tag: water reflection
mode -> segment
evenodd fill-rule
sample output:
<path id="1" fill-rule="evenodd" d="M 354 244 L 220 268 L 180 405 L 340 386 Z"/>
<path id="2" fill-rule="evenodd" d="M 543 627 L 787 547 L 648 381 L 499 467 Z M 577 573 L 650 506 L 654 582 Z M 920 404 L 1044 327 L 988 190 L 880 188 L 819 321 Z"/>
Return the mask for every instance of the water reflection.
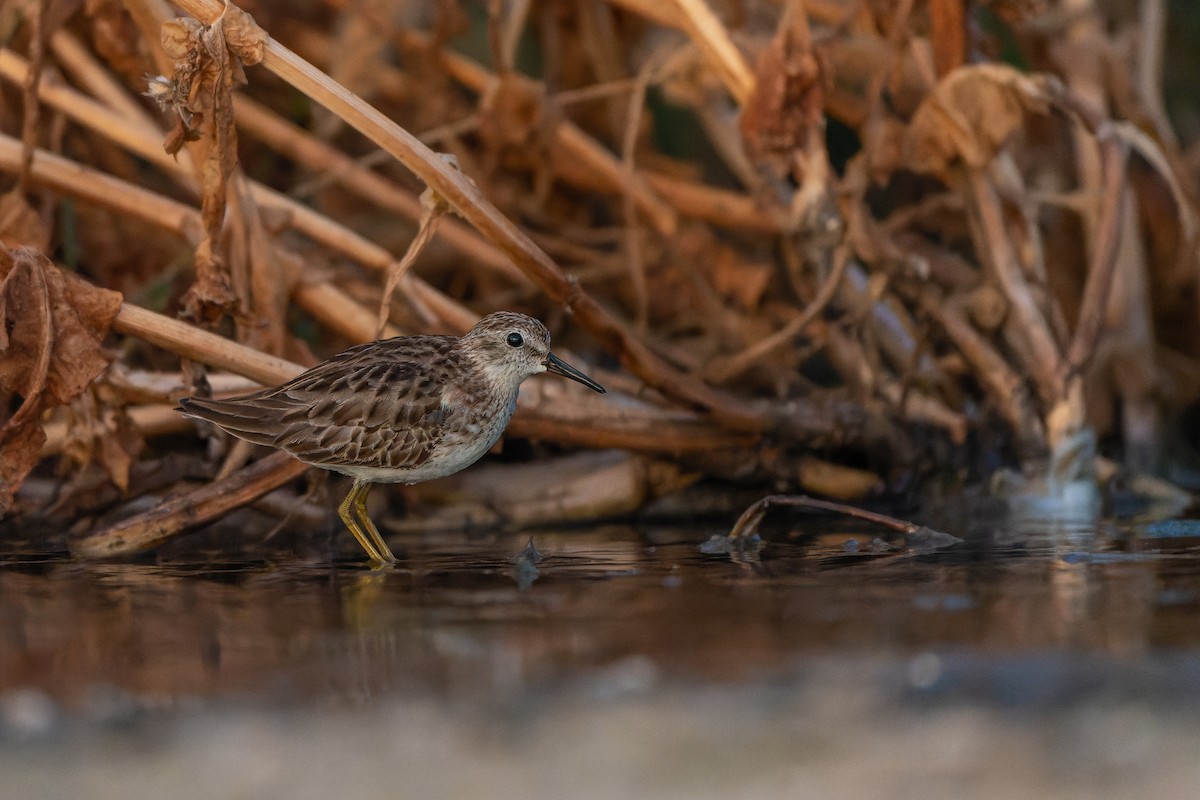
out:
<path id="1" fill-rule="evenodd" d="M 1200 646 L 1200 562 L 1188 537 L 1095 539 L 1069 531 L 976 529 L 961 548 L 917 555 L 895 540 L 877 541 L 878 530 L 825 525 L 766 534 L 761 545 L 733 552 L 703 552 L 706 531 L 638 531 L 625 527 L 492 538 L 410 542 L 399 570 L 373 573 L 355 562 L 293 566 L 267 561 L 222 565 L 179 562 L 91 564 L 51 560 L 13 560 L 0 565 L 0 694 L 33 689 L 70 708 L 88 708 L 121 696 L 142 707 L 245 697 L 287 704 L 366 703 L 391 693 L 504 700 L 583 675 L 612 674 L 615 685 L 648 681 L 745 680 L 773 678 L 812 658 L 966 652 L 1030 658 L 1049 651 L 1088 652 L 1120 657 Z"/>

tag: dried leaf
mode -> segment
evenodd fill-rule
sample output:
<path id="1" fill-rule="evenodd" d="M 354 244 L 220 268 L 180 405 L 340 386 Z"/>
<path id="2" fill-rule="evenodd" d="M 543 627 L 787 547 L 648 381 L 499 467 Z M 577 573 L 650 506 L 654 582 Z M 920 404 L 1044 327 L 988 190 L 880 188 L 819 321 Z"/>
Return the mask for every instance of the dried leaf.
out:
<path id="1" fill-rule="evenodd" d="M 220 260 L 213 258 L 209 253 L 207 257 L 198 255 L 196 263 L 196 279 L 182 300 L 182 315 L 198 324 L 212 326 L 225 316 L 234 312 L 238 307 L 238 301 L 232 285 L 231 278 Z"/>
<path id="2" fill-rule="evenodd" d="M 812 230 L 826 227 L 834 213 L 829 192 L 831 172 L 825 140 L 824 92 L 821 81 L 822 69 L 814 53 L 806 17 L 800 3 L 789 3 L 781 20 L 778 33 L 757 59 L 755 83 L 739 121 L 745 151 L 780 188 L 788 186 L 788 179 L 799 188 L 791 195 L 788 214 L 791 228 Z"/>
<path id="3" fill-rule="evenodd" d="M 91 43 L 99 55 L 116 71 L 129 81 L 137 81 L 144 73 L 152 62 L 147 45 L 121 0 L 87 0 L 83 8 L 87 17 Z"/>
<path id="4" fill-rule="evenodd" d="M 177 119 L 175 125 L 167 134 L 164 140 L 163 147 L 165 152 L 173 156 L 177 155 L 183 148 L 186 143 L 190 141 L 194 141 L 198 138 L 198 134 L 194 131 L 186 127 L 182 119 Z"/>
<path id="5" fill-rule="evenodd" d="M 252 16 L 240 8 L 231 4 L 226 6 L 221 22 L 224 37 L 229 49 L 244 65 L 251 66 L 262 61 L 269 36 L 255 21 Z"/>
<path id="6" fill-rule="evenodd" d="M 904 153 L 905 132 L 906 128 L 897 118 L 889 114 L 877 114 L 867 120 L 862 127 L 863 153 L 866 158 L 871 180 L 877 185 L 884 186 L 897 170 L 907 166 Z"/>
<path id="7" fill-rule="evenodd" d="M 479 134 L 491 151 L 521 155 L 529 162 L 535 162 L 541 149 L 537 140 L 544 129 L 545 87 L 513 73 L 508 73 L 501 76 L 490 85 L 481 101 Z"/>
<path id="8" fill-rule="evenodd" d="M 110 362 L 100 346 L 121 305 L 121 294 L 68 280 L 47 258 L 31 248 L 0 248 L 0 325 L 6 333 L 0 344 L 0 396 L 6 409 L 13 394 L 22 397 L 21 407 L 0 428 L 0 513 L 6 512 L 17 489 L 37 460 L 45 437 L 39 421 L 42 410 L 64 404 L 81 392 Z"/>
<path id="9" fill-rule="evenodd" d="M 250 16 L 229 5 L 219 21 L 207 26 L 190 19 L 175 19 L 163 24 L 160 33 L 164 49 L 174 60 L 175 105 L 183 123 L 168 135 L 167 152 L 177 152 L 183 141 L 197 140 L 199 172 L 202 184 L 201 213 L 206 235 L 196 252 L 196 279 L 183 301 L 184 315 L 200 323 L 211 325 L 246 302 L 236 291 L 221 253 L 226 212 L 228 180 L 237 166 L 237 140 L 231 96 L 236 83 L 245 82 L 241 64 L 261 60 L 267 37 Z"/>
<path id="10" fill-rule="evenodd" d="M 49 246 L 50 234 L 37 212 L 28 204 L 19 188 L 0 196 L 0 241 L 14 245 L 19 244 L 43 250 Z"/>
<path id="11" fill-rule="evenodd" d="M 46 438 L 44 431 L 39 424 L 26 424 L 0 430 L 0 519 L 8 514 L 12 507 L 12 499 L 28 474 L 38 462 L 41 450 Z"/>
<path id="12" fill-rule="evenodd" d="M 6 401 L 14 394 L 20 394 L 25 400 L 35 404 L 45 387 L 49 370 L 53 334 L 51 326 L 51 302 L 43 274 L 23 254 L 34 252 L 23 248 L 12 250 L 0 249 L 0 271 L 4 275 L 0 287 L 0 318 L 5 322 L 0 328 L 0 344 L 3 348 L 0 359 L 0 388 Z M 14 416 L 36 417 L 36 410 L 26 410 L 24 406 Z"/>
<path id="13" fill-rule="evenodd" d="M 144 444 L 143 438 L 126 414 L 119 413 L 106 424 L 98 435 L 96 459 L 104 468 L 115 486 L 124 494 L 128 492 L 130 471 Z"/>
<path id="14" fill-rule="evenodd" d="M 5 277 L 0 292 L 0 311 L 7 312 L 11 334 L 1 362 L 9 369 L 0 369 L 0 375 L 15 376 L 14 381 L 4 383 L 28 398 L 33 387 L 27 366 L 42 347 L 41 331 L 28 331 L 26 323 L 38 313 L 31 306 L 42 301 L 37 295 L 44 284 L 50 310 L 51 360 L 43 391 L 43 399 L 47 407 L 61 405 L 79 393 L 106 367 L 110 360 L 100 346 L 122 303 L 121 294 L 67 279 L 46 257 L 29 248 L 0 248 L 0 273 Z"/>
<path id="15" fill-rule="evenodd" d="M 821 70 L 811 48 L 806 25 L 793 23 L 786 16 L 778 33 L 758 57 L 755 67 L 755 87 L 747 101 L 740 117 L 739 125 L 745 149 L 752 160 L 763 163 L 779 177 L 788 176 L 795 165 L 796 154 L 810 148 L 813 137 L 823 138 L 824 124 L 824 95 L 820 81 Z M 796 176 L 801 183 L 804 176 Z"/>
<path id="16" fill-rule="evenodd" d="M 69 420 L 67 434 L 62 446 L 60 473 L 81 475 L 82 468 L 94 461 L 104 468 L 113 484 L 124 494 L 128 491 L 130 471 L 144 444 L 144 439 L 122 408 L 113 413 L 100 410 L 96 392 L 85 391 L 70 402 L 67 416 Z"/>
<path id="17" fill-rule="evenodd" d="M 918 109 L 908 129 L 906 145 L 910 167 L 916 171 L 942 176 L 960 161 L 976 169 L 986 166 L 1013 133 L 1019 129 L 1027 112 L 1045 113 L 1048 107 L 1046 96 L 1038 80 L 1001 65 L 979 65 L 957 69 L 940 83 Z"/>
<path id="18" fill-rule="evenodd" d="M 714 288 L 723 296 L 730 298 L 743 310 L 752 311 L 757 308 L 774 272 L 772 264 L 761 262 L 749 262 L 743 259 L 735 249 L 723 246 L 716 254 L 713 276 Z"/>
<path id="19" fill-rule="evenodd" d="M 176 18 L 163 23 L 160 29 L 160 42 L 165 53 L 171 58 L 178 61 L 188 58 L 193 49 L 198 38 L 198 33 L 202 25 L 197 20 L 190 18 Z"/>

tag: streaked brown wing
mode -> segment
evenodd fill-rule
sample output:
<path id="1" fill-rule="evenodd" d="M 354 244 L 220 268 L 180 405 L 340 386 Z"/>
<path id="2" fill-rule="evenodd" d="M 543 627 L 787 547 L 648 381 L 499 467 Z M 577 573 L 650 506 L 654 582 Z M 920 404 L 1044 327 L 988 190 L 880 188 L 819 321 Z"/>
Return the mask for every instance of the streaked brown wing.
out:
<path id="1" fill-rule="evenodd" d="M 435 379 L 428 365 L 412 361 L 366 365 L 340 373 L 331 391 L 323 391 L 323 384 L 284 386 L 270 400 L 290 406 L 279 418 L 280 425 L 273 443 L 305 462 L 320 465 L 352 464 L 358 466 L 402 469 L 415 467 L 425 462 L 442 435 L 447 413 L 442 404 L 442 382 Z"/>
<path id="2" fill-rule="evenodd" d="M 446 337 L 422 337 L 360 345 L 338 354 L 281 386 L 230 400 L 187 398 L 180 402 L 183 412 L 213 422 L 237 437 L 281 448 L 305 463 L 327 466 L 346 465 L 401 469 L 416 467 L 425 462 L 442 436 L 448 413 L 443 406 L 443 382 L 437 378 L 447 368 L 453 339 Z"/>

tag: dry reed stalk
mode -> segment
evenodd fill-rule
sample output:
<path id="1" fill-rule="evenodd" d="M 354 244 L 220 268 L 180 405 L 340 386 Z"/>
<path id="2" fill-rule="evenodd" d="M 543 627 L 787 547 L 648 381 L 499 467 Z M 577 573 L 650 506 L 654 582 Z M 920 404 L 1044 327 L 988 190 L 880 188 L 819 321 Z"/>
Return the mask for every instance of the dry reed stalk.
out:
<path id="1" fill-rule="evenodd" d="M 679 213 L 729 228 L 768 232 L 781 232 L 784 223 L 770 210 L 762 211 L 749 197 L 729 191 L 687 182 L 650 172 L 628 173 L 611 153 L 576 125 L 566 120 L 556 122 L 553 132 L 551 156 L 557 172 L 581 186 L 599 191 L 618 192 L 632 197 L 639 212 L 646 215 L 656 231 L 665 236 L 673 235 L 676 227 L 674 216 L 654 194 L 660 195 Z M 498 78 L 468 57 L 443 49 L 436 52 L 439 62 L 451 77 L 480 95 Z M 432 42 L 428 35 L 414 31 L 403 31 L 403 42 L 415 47 L 430 47 Z M 531 86 L 534 80 L 522 77 Z"/>
<path id="2" fill-rule="evenodd" d="M 300 365 L 265 353 L 189 324 L 124 302 L 112 326 L 115 332 L 137 338 L 185 358 L 248 377 L 266 386 L 282 383 L 298 375 L 304 368 Z"/>
<path id="3" fill-rule="evenodd" d="M 677 28 L 686 32 L 736 101 L 743 105 L 754 89 L 754 76 L 723 25 L 703 0 L 608 0 L 611 4 L 619 6 L 665 26 Z"/>
<path id="4" fill-rule="evenodd" d="M 82 165 L 42 151 L 36 151 L 32 160 L 31 179 L 36 179 L 39 185 L 60 193 L 94 202 L 115 212 L 137 218 L 150 218 L 160 227 L 175 233 L 185 240 L 193 241 L 202 235 L 198 213 L 192 208 Z M 22 147 L 16 140 L 0 134 L 0 171 L 17 172 L 20 168 Z"/>
<path id="5" fill-rule="evenodd" d="M 627 173 L 619 161 L 597 141 L 568 120 L 557 120 L 550 134 L 551 155 L 556 165 L 569 164 L 573 168 L 563 174 L 585 182 L 586 186 L 630 196 L 639 210 L 662 236 L 670 236 L 675 232 L 677 224 L 674 212 L 658 197 L 641 175 Z M 478 94 L 483 94 L 498 81 L 498 77 L 470 59 L 442 48 L 437 51 L 438 62 L 452 78 Z M 430 36 L 414 31 L 404 31 L 401 38 L 410 47 L 431 47 Z M 515 74 L 509 77 L 527 90 L 537 85 L 532 79 Z"/>
<path id="6" fill-rule="evenodd" d="M 309 468 L 285 453 L 275 452 L 230 475 L 184 495 L 166 500 L 153 509 L 71 542 L 72 552 L 86 558 L 97 559 L 121 557 L 149 551 L 163 544 L 186 530 L 215 520 L 302 475 Z"/>
<path id="7" fill-rule="evenodd" d="M 957 305 L 930 286 L 918 288 L 918 301 L 923 311 L 938 323 L 963 355 L 975 367 L 974 372 L 989 395 L 989 399 L 1013 428 L 1019 442 L 1040 445 L 1044 443 L 1044 429 L 1029 396 L 1023 379 L 979 332 Z"/>
<path id="8" fill-rule="evenodd" d="M 421 201 L 414 193 L 364 168 L 354 160 L 248 98 L 236 94 L 234 104 L 239 126 L 274 150 L 313 171 L 326 175 L 338 184 L 381 207 L 414 221 L 420 220 L 423 213 Z M 439 237 L 473 264 L 481 265 L 519 284 L 528 284 L 527 279 L 501 252 L 461 223 L 448 219 L 441 224 Z"/>
<path id="9" fill-rule="evenodd" d="M 642 173 L 648 183 L 683 215 L 714 224 L 721 227 L 753 234 L 779 235 L 786 232 L 788 224 L 780 210 L 774 207 L 763 207 L 747 196 L 650 171 Z"/>
<path id="10" fill-rule="evenodd" d="M 992 181 L 985 172 L 977 169 L 967 169 L 962 177 L 962 189 L 969 202 L 977 250 L 984 258 L 990 272 L 1010 302 L 1010 313 L 1013 319 L 1010 343 L 1021 359 L 1022 365 L 1033 378 L 1039 394 L 1045 404 L 1050 407 L 1065 396 L 1062 374 L 1062 356 L 1043 312 L 1030 286 L 1005 228 L 1002 202 Z"/>
<path id="11" fill-rule="evenodd" d="M 677 224 L 671 209 L 663 205 L 663 199 L 678 213 L 727 228 L 764 233 L 781 233 L 787 225 L 776 209 L 761 207 L 745 195 L 648 171 L 627 174 L 618 160 L 598 142 L 569 120 L 557 120 L 550 135 L 552 164 L 557 175 L 580 187 L 604 192 L 628 194 L 658 233 L 668 237 L 675 232 Z M 499 78 L 466 56 L 442 48 L 435 53 L 439 63 L 453 79 L 478 94 L 484 94 Z M 300 47 L 308 51 L 324 51 L 325 38 L 311 31 L 298 31 Z M 432 39 L 428 34 L 406 30 L 400 34 L 407 47 L 432 48 Z M 557 103 L 578 99 L 572 93 L 564 92 L 552 98 Z M 380 71 L 398 76 L 403 73 L 381 64 Z M 535 80 L 524 76 L 516 76 L 523 85 L 534 86 Z"/>

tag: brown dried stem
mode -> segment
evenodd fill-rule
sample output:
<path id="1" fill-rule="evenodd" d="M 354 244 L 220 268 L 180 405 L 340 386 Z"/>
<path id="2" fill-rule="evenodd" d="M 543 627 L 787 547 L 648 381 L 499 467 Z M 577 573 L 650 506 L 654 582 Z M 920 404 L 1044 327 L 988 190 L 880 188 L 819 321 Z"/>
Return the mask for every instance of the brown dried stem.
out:
<path id="1" fill-rule="evenodd" d="M 420 220 L 418 229 L 402 259 L 389 267 L 381 296 L 377 317 L 375 338 L 382 336 L 387 327 L 391 299 L 397 286 L 408 274 L 414 262 L 433 236 L 447 209 L 444 203 L 431 192 L 427 191 L 421 200 L 425 208 Z"/>
<path id="2" fill-rule="evenodd" d="M 673 235 L 676 227 L 674 216 L 663 204 L 664 199 L 680 213 L 724 227 L 755 232 L 778 233 L 786 229 L 786 221 L 777 208 L 764 208 L 745 195 L 651 172 L 629 173 L 603 146 L 572 122 L 560 119 L 556 121 L 551 137 L 551 156 L 556 174 L 583 187 L 632 196 L 639 212 L 645 215 L 655 230 L 665 236 Z M 459 83 L 481 95 L 498 78 L 480 65 L 466 57 L 443 48 L 437 51 L 438 63 Z M 427 48 L 432 46 L 431 37 L 419 32 L 404 31 L 401 38 L 409 46 Z M 533 79 L 517 76 L 517 80 L 532 85 Z"/>
<path id="3" fill-rule="evenodd" d="M 318 173 L 330 176 L 341 185 L 380 206 L 415 221 L 420 220 L 424 213 L 419 197 L 412 192 L 364 168 L 354 160 L 248 98 L 236 94 L 234 104 L 238 123 L 246 132 L 300 164 Z M 439 226 L 441 239 L 472 262 L 481 265 L 520 283 L 526 283 L 527 279 L 497 248 L 457 221 L 448 218 Z"/>
<path id="4" fill-rule="evenodd" d="M 915 291 L 922 310 L 937 322 L 966 358 L 975 367 L 974 371 L 995 406 L 1010 424 L 1021 442 L 1043 444 L 1044 430 L 1021 377 L 968 320 L 960 309 L 931 286 L 922 286 Z"/>
<path id="5" fill-rule="evenodd" d="M 685 31 L 703 54 L 705 59 L 720 78 L 736 101 L 743 105 L 754 89 L 754 76 L 741 54 L 733 43 L 726 29 L 703 0 L 668 0 L 662 3 L 651 0 L 609 0 L 612 4 L 621 6 L 656 22 Z"/>
<path id="6" fill-rule="evenodd" d="M 1091 262 L 1084 290 L 1078 322 L 1068 347 L 1063 369 L 1067 375 L 1079 374 L 1093 356 L 1103 325 L 1117 263 L 1121 212 L 1124 199 L 1127 149 L 1114 135 L 1102 140 L 1102 175 L 1103 183 L 1100 208 L 1092 248 Z"/>
<path id="7" fill-rule="evenodd" d="M 932 536 L 945 539 L 948 543 L 956 538 L 920 525 L 886 515 L 873 512 L 840 503 L 822 500 L 800 495 L 768 495 L 757 501 L 746 509 L 736 522 L 729 535 L 730 540 L 753 535 L 770 507 L 785 506 L 817 509 L 865 520 L 891 529 L 910 537 L 930 538 Z"/>
<path id="8" fill-rule="evenodd" d="M 1044 314 L 1032 292 L 1005 228 L 1002 202 L 990 177 L 982 170 L 967 167 L 962 180 L 962 188 L 969 201 L 972 217 L 976 222 L 977 250 L 987 263 L 993 275 L 1009 300 L 1023 365 L 1028 369 L 1043 400 L 1049 407 L 1065 396 L 1061 367 L 1063 360 Z"/>
<path id="9" fill-rule="evenodd" d="M 186 358 L 240 374 L 266 385 L 275 385 L 291 379 L 304 370 L 301 365 L 267 354 L 183 322 L 124 302 L 112 326 L 114 331 L 137 338 Z"/>
<path id="10" fill-rule="evenodd" d="M 252 502 L 304 473 L 309 468 L 286 453 L 275 452 L 220 480 L 215 481 L 184 495 L 167 500 L 147 511 L 72 542 L 71 550 L 78 555 L 95 559 L 127 556 L 152 550 L 188 529 L 210 522 L 237 508 Z"/>
<path id="11" fill-rule="evenodd" d="M 557 119 L 550 134 L 551 157 L 556 167 L 570 167 L 559 171 L 566 179 L 584 181 L 584 185 L 630 196 L 657 232 L 666 237 L 676 231 L 677 221 L 674 213 L 640 175 L 628 173 L 617 159 L 597 141 L 569 120 Z M 497 76 L 469 58 L 444 49 L 437 49 L 436 56 L 441 67 L 457 81 L 478 94 L 483 94 L 498 80 Z M 432 47 L 431 37 L 415 31 L 404 31 L 401 38 L 408 46 L 426 48 Z M 505 77 L 523 87 L 533 88 L 537 82 L 515 73 Z"/>
<path id="12" fill-rule="evenodd" d="M 739 353 L 710 363 L 705 372 L 707 378 L 717 383 L 723 383 L 748 369 L 778 348 L 792 341 L 803 332 L 805 328 L 823 312 L 835 296 L 844 276 L 849 259 L 845 252 L 839 251 L 834 257 L 834 268 L 822 283 L 813 299 L 796 318 L 774 333 L 762 338 Z"/>

